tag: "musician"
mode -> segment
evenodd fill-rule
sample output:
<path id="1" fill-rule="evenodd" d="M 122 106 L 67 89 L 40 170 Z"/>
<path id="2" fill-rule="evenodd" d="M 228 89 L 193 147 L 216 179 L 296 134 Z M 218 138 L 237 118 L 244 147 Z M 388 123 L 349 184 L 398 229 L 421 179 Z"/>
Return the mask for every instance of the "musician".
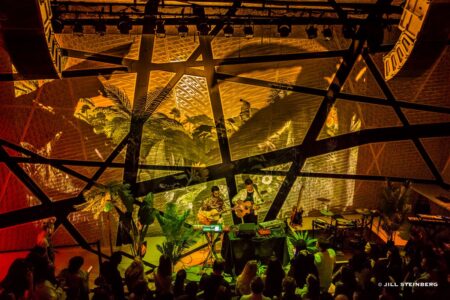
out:
<path id="1" fill-rule="evenodd" d="M 220 196 L 220 190 L 218 186 L 212 186 L 211 191 L 211 197 L 204 200 L 200 209 L 198 213 L 198 218 L 200 222 L 205 225 L 216 224 L 221 221 L 221 216 L 224 210 L 224 200 Z"/>
<path id="2" fill-rule="evenodd" d="M 257 223 L 257 216 L 255 213 L 255 208 L 264 202 L 261 197 L 259 193 L 254 185 L 252 179 L 248 178 L 244 181 L 245 185 L 245 188 L 239 191 L 232 201 L 235 207 L 241 205 L 245 202 L 251 203 L 251 208 L 250 213 L 247 214 L 242 218 L 244 223 Z"/>

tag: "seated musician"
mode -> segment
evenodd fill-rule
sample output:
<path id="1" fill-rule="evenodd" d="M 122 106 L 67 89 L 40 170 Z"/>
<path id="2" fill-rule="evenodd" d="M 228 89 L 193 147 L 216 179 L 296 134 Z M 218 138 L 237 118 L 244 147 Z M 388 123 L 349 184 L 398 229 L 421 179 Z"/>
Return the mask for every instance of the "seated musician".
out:
<path id="1" fill-rule="evenodd" d="M 259 193 L 254 185 L 252 179 L 248 178 L 244 182 L 245 184 L 245 188 L 239 191 L 232 201 L 235 207 L 234 208 L 235 214 L 240 218 L 242 218 L 244 223 L 257 223 L 257 216 L 255 212 L 258 208 L 258 205 L 264 203 Z"/>
<path id="2" fill-rule="evenodd" d="M 220 196 L 220 190 L 218 186 L 212 186 L 211 191 L 211 197 L 204 200 L 200 209 L 197 215 L 200 223 L 204 225 L 207 225 L 221 223 L 221 216 L 224 210 L 224 200 Z"/>

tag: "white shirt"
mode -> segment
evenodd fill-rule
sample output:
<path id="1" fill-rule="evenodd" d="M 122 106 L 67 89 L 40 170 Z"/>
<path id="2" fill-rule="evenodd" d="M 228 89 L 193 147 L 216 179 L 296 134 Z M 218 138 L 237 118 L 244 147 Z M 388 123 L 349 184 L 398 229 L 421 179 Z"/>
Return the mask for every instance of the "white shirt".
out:
<path id="1" fill-rule="evenodd" d="M 237 204 L 236 203 L 238 200 L 245 201 L 247 197 L 248 192 L 246 188 L 243 189 L 242 189 L 234 196 L 232 200 L 233 204 Z M 253 189 L 253 201 L 255 205 L 258 205 L 264 202 L 261 197 L 258 191 L 254 188 Z"/>
<path id="2" fill-rule="evenodd" d="M 330 248 L 325 251 L 314 254 L 314 261 L 318 271 L 320 283 L 320 287 L 327 290 L 331 282 L 336 259 L 336 252 Z"/>

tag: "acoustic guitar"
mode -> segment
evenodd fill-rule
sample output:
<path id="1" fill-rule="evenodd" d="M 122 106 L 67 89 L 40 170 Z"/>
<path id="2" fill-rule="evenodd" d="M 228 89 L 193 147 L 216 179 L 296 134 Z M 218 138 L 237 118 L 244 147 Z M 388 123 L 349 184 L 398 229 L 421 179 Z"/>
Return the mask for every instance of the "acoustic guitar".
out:
<path id="1" fill-rule="evenodd" d="M 253 211 L 254 211 L 256 216 L 258 210 L 267 205 L 271 203 L 269 202 L 264 202 L 263 204 L 257 205 L 254 204 L 250 201 L 242 201 L 242 203 L 236 203 L 232 210 L 234 210 L 236 215 L 238 218 L 242 218 Z"/>
<path id="2" fill-rule="evenodd" d="M 204 225 L 209 225 L 217 223 L 220 219 L 221 218 L 221 214 L 217 209 L 205 210 L 200 209 L 197 215 L 197 216 L 199 223 L 200 223 Z"/>
<path id="3" fill-rule="evenodd" d="M 254 206 L 250 201 L 246 201 L 241 204 L 236 204 L 233 208 L 224 210 L 221 214 L 217 209 L 205 210 L 200 209 L 197 214 L 197 217 L 200 224 L 207 225 L 216 224 L 220 219 L 222 214 L 229 210 L 234 211 L 236 215 L 240 218 L 242 218 L 253 210 L 258 210 L 259 208 L 258 206 Z"/>

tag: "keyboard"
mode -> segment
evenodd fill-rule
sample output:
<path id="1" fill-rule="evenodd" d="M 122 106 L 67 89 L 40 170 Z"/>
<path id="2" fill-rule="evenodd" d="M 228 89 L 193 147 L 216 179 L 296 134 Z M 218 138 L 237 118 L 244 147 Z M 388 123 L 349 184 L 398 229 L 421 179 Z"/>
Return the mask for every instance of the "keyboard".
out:
<path id="1" fill-rule="evenodd" d="M 450 224 L 450 218 L 446 216 L 436 215 L 419 214 L 416 216 L 412 216 L 408 217 L 408 221 L 411 223 L 430 224 Z"/>
<path id="2" fill-rule="evenodd" d="M 268 229 L 280 227 L 284 227 L 285 225 L 284 221 L 275 219 L 275 220 L 268 221 L 259 223 L 259 226 L 262 228 Z"/>

